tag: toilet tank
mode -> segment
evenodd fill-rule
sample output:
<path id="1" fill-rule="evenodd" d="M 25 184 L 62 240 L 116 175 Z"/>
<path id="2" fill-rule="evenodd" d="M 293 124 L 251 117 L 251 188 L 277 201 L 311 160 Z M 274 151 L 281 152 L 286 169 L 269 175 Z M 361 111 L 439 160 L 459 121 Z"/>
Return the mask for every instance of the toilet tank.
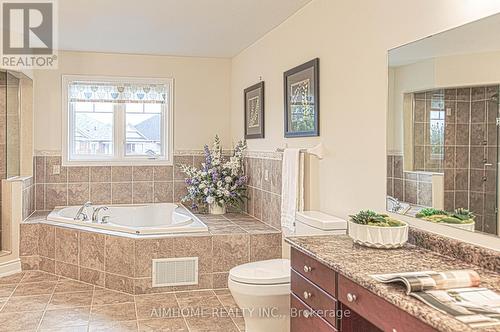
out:
<path id="1" fill-rule="evenodd" d="M 343 219 L 318 211 L 304 211 L 300 212 L 296 212 L 295 227 L 295 231 L 292 232 L 287 229 L 283 228 L 282 258 L 290 258 L 290 245 L 284 241 L 284 237 L 295 236 L 324 235 L 341 235 L 347 233 L 347 221 Z"/>
<path id="2" fill-rule="evenodd" d="M 346 234 L 347 228 L 347 221 L 343 219 L 318 211 L 304 211 L 296 213 L 295 230 L 295 236 L 312 235 L 344 234 Z"/>

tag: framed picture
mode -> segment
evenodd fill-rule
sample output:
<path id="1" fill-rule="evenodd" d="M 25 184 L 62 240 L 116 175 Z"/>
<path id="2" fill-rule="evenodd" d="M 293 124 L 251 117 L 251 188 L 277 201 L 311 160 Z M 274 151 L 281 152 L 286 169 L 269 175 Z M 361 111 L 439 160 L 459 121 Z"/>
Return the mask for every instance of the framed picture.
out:
<path id="1" fill-rule="evenodd" d="M 284 73 L 285 120 L 284 127 L 284 137 L 296 137 L 319 136 L 319 58 L 317 58 L 289 70 Z"/>
<path id="2" fill-rule="evenodd" d="M 264 83 L 263 81 L 244 89 L 244 97 L 245 135 L 245 139 L 264 138 Z"/>

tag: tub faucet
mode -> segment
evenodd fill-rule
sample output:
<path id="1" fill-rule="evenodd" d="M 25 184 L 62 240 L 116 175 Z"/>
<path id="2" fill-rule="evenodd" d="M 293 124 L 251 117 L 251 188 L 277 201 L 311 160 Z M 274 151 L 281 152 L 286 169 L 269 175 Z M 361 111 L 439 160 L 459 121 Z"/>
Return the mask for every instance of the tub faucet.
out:
<path id="1" fill-rule="evenodd" d="M 95 208 L 92 215 L 92 221 L 93 223 L 97 223 L 99 220 L 99 213 L 101 210 L 106 211 L 108 210 L 108 207 L 104 206 L 96 208 Z"/>
<path id="2" fill-rule="evenodd" d="M 92 205 L 93 204 L 89 201 L 85 203 L 79 208 L 79 209 L 75 217 L 74 216 L 74 220 L 76 220 L 89 221 L 88 216 L 84 211 L 84 210 Z"/>

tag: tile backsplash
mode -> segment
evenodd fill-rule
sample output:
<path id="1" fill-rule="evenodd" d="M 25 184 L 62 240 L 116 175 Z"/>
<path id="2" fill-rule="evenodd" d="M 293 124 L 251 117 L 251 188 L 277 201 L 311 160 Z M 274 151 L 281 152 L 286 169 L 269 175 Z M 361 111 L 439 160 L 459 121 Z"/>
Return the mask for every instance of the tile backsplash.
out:
<path id="1" fill-rule="evenodd" d="M 256 154 L 248 153 L 245 159 L 245 172 L 248 177 L 248 189 L 247 213 L 280 230 L 281 224 L 281 193 L 282 163 L 282 155 L 275 153 L 260 153 Z"/>
<path id="2" fill-rule="evenodd" d="M 35 198 L 36 210 L 52 210 L 55 206 L 78 205 L 90 200 L 93 204 L 121 204 L 144 203 L 178 202 L 186 192 L 184 178 L 177 165 L 181 163 L 193 165 L 196 161 L 201 163 L 199 155 L 180 155 L 174 157 L 174 166 L 73 166 L 63 167 L 61 163 L 61 156 L 35 156 Z M 59 169 L 59 174 L 53 171 Z"/>

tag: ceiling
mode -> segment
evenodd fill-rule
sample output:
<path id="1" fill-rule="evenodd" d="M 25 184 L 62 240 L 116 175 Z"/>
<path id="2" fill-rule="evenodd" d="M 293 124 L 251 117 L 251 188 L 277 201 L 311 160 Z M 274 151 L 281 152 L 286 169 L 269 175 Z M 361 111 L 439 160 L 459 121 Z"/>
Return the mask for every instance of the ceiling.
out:
<path id="1" fill-rule="evenodd" d="M 389 66 L 399 66 L 413 63 L 428 59 L 444 56 L 500 51 L 500 40 L 498 32 L 500 31 L 500 13 L 441 33 L 429 37 L 403 46 L 389 51 Z"/>
<path id="2" fill-rule="evenodd" d="M 292 15 L 312 0 L 132 0 L 66 0 L 58 2 L 59 10 L 58 20 L 59 44 L 58 49 L 65 50 L 141 54 L 197 56 L 212 57 L 232 57 L 250 45 Z"/>

